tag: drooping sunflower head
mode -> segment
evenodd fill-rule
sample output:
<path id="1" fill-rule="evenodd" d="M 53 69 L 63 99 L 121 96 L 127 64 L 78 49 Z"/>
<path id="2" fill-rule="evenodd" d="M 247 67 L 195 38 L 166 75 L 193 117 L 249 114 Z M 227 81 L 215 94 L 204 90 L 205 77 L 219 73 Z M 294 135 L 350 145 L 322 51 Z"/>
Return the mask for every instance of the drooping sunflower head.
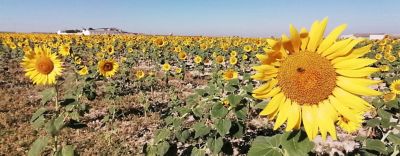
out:
<path id="1" fill-rule="evenodd" d="M 178 54 L 178 58 L 181 60 L 185 60 L 187 57 L 187 56 L 186 52 L 179 52 Z"/>
<path id="2" fill-rule="evenodd" d="M 101 75 L 106 77 L 110 77 L 114 76 L 117 71 L 119 67 L 119 64 L 113 59 L 110 59 L 106 60 L 101 60 L 98 64 L 98 70 Z"/>
<path id="3" fill-rule="evenodd" d="M 336 136 L 335 122 L 346 131 L 351 132 L 360 127 L 362 121 L 363 113 L 373 107 L 357 95 L 370 96 L 382 95 L 381 93 L 368 87 L 382 82 L 365 78 L 375 72 L 379 71 L 379 68 L 367 67 L 377 61 L 373 59 L 360 58 L 370 50 L 371 45 L 364 46 L 359 48 L 354 48 L 363 39 L 350 39 L 336 40 L 347 26 L 345 24 L 337 27 L 327 36 L 323 37 L 328 20 L 326 18 L 321 21 L 314 21 L 309 32 L 304 28 L 299 32 L 294 26 L 290 25 L 290 38 L 284 34 L 279 40 L 268 39 L 271 49 L 264 49 L 265 53 L 256 55 L 262 65 L 252 67 L 257 73 L 251 77 L 256 80 L 264 81 L 265 83 L 253 91 L 253 97 L 260 99 L 270 99 L 269 103 L 260 114 L 275 120 L 274 129 L 278 129 L 281 125 L 287 121 L 286 128 L 287 131 L 299 129 L 302 124 L 310 140 L 314 138 L 320 132 L 324 140 L 328 132 L 334 140 Z"/>
<path id="4" fill-rule="evenodd" d="M 23 60 L 21 64 L 23 68 L 24 68 L 26 73 L 25 75 L 32 79 L 34 84 L 43 85 L 47 85 L 47 84 L 51 85 L 56 83 L 56 76 L 60 76 L 63 68 L 62 67 L 62 63 L 57 57 L 57 55 L 51 52 L 51 49 L 43 47 L 35 47 L 34 52 L 35 53 L 31 53 L 28 55 L 24 56 Z"/>

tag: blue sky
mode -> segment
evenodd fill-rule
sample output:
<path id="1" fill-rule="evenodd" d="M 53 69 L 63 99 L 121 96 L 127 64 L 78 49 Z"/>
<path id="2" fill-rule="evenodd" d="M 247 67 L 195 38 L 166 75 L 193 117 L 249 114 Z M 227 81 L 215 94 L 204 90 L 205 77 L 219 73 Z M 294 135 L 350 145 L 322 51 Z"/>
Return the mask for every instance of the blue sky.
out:
<path id="1" fill-rule="evenodd" d="M 266 37 L 272 35 L 278 35 L 289 32 L 289 24 L 294 24 L 297 28 L 304 27 L 309 28 L 314 20 L 329 16 L 328 30 L 342 23 L 350 24 L 345 33 L 363 33 L 367 32 L 376 33 L 400 33 L 400 1 L 396 0 L 329 0 L 325 1 L 319 0 L 276 0 L 272 1 L 262 0 L 200 0 L 196 1 L 182 0 L 155 0 L 127 1 L 83 0 L 68 0 L 63 1 L 55 0 L 0 0 L 0 31 L 37 32 L 54 32 L 60 29 L 70 29 L 86 27 L 117 27 L 127 31 L 151 34 L 167 34 L 172 33 L 178 35 L 204 35 L 219 36 L 234 35 L 250 37 Z"/>

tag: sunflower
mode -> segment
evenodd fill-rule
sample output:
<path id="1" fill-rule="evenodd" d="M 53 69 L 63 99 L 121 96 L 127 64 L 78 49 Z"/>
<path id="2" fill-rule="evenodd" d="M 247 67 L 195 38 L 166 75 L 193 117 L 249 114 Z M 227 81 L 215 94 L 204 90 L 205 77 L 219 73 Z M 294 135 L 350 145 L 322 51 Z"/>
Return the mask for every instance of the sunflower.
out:
<path id="1" fill-rule="evenodd" d="M 379 60 L 380 59 L 383 57 L 382 54 L 376 54 L 375 57 L 375 59 Z"/>
<path id="2" fill-rule="evenodd" d="M 321 21 L 315 21 L 312 25 L 309 34 L 304 27 L 299 33 L 295 27 L 290 24 L 290 38 L 285 35 L 279 40 L 267 39 L 271 49 L 264 54 L 259 54 L 255 56 L 260 60 L 261 65 L 252 67 L 258 72 L 251 77 L 256 80 L 265 81 L 267 82 L 253 91 L 253 97 L 260 99 L 271 99 L 268 104 L 259 115 L 267 116 L 271 119 L 276 119 L 274 129 L 278 129 L 281 125 L 287 121 L 286 127 L 286 131 L 298 129 L 303 126 L 310 140 L 314 139 L 319 131 L 325 140 L 328 132 L 333 139 L 337 139 L 336 134 L 335 123 L 339 120 L 339 126 L 346 131 L 351 132 L 360 126 L 364 112 L 370 110 L 372 106 L 357 95 L 374 96 L 381 95 L 381 92 L 369 88 L 370 85 L 374 85 L 382 82 L 365 78 L 375 72 L 379 71 L 379 69 L 370 67 L 365 67 L 377 62 L 373 59 L 363 58 L 358 58 L 370 51 L 371 45 L 364 46 L 356 49 L 353 48 L 363 39 L 347 39 L 335 41 L 348 25 L 341 25 L 336 28 L 325 38 L 323 37 L 327 23 L 327 17 Z"/>
<path id="3" fill-rule="evenodd" d="M 112 45 L 107 45 L 105 51 L 110 55 L 114 54 L 115 50 L 114 51 L 114 46 Z"/>
<path id="4" fill-rule="evenodd" d="M 62 66 L 62 62 L 58 59 L 56 54 L 51 53 L 51 49 L 43 47 L 34 47 L 34 52 L 24 56 L 24 57 L 21 64 L 25 70 L 26 74 L 25 75 L 32 79 L 34 84 L 43 85 L 47 85 L 47 84 L 51 85 L 56 83 L 56 76 L 60 76 L 63 69 Z"/>
<path id="5" fill-rule="evenodd" d="M 119 64 L 113 59 L 110 59 L 106 60 L 101 60 L 98 64 L 98 70 L 100 73 L 102 75 L 106 77 L 111 77 L 115 74 L 119 67 Z"/>
<path id="6" fill-rule="evenodd" d="M 218 64 L 222 64 L 223 63 L 225 59 L 224 56 L 219 55 L 216 57 L 216 61 Z"/>
<path id="7" fill-rule="evenodd" d="M 202 57 L 198 55 L 196 55 L 194 59 L 194 62 L 197 64 L 201 63 L 202 59 Z"/>
<path id="8" fill-rule="evenodd" d="M 238 78 L 238 72 L 235 71 L 231 69 L 228 70 L 223 73 L 223 79 L 225 80 L 229 80 Z"/>
<path id="9" fill-rule="evenodd" d="M 390 101 L 395 100 L 396 96 L 396 94 L 392 92 L 388 92 L 390 93 L 386 93 L 383 97 L 383 100 L 386 102 Z"/>
<path id="10" fill-rule="evenodd" d="M 243 54 L 242 57 L 243 60 L 247 60 L 248 58 L 249 57 L 245 54 Z"/>
<path id="11" fill-rule="evenodd" d="M 70 55 L 70 46 L 68 45 L 61 45 L 59 48 L 59 49 L 58 53 L 63 56 L 67 56 Z"/>
<path id="12" fill-rule="evenodd" d="M 82 66 L 80 70 L 79 69 L 78 74 L 84 76 L 82 75 L 87 75 L 88 74 L 88 70 L 87 66 Z"/>
<path id="13" fill-rule="evenodd" d="M 233 57 L 237 56 L 237 52 L 235 51 L 231 51 L 230 55 Z"/>
<path id="14" fill-rule="evenodd" d="M 391 83 L 390 88 L 392 92 L 396 94 L 400 94 L 400 79 L 396 79 L 398 80 L 395 80 Z"/>
<path id="15" fill-rule="evenodd" d="M 249 45 L 245 45 L 243 48 L 244 51 L 246 52 L 250 52 L 252 49 L 253 48 Z"/>
<path id="16" fill-rule="evenodd" d="M 381 71 L 386 72 L 390 70 L 390 67 L 387 65 L 381 65 L 379 68 Z"/>
<path id="17" fill-rule="evenodd" d="M 392 55 L 388 57 L 387 60 L 392 63 L 393 62 L 397 60 L 398 59 L 394 56 Z"/>
<path id="18" fill-rule="evenodd" d="M 139 79 L 143 78 L 145 75 L 144 71 L 142 70 L 137 70 L 135 73 L 136 78 Z"/>
<path id="19" fill-rule="evenodd" d="M 178 58 L 181 60 L 185 60 L 187 57 L 187 56 L 186 52 L 179 52 L 178 54 Z"/>
<path id="20" fill-rule="evenodd" d="M 232 56 L 231 56 L 229 60 L 230 64 L 233 65 L 237 64 L 237 60 L 238 61 L 236 57 Z"/>
<path id="21" fill-rule="evenodd" d="M 170 64 L 166 63 L 162 65 L 162 70 L 167 71 L 169 71 L 171 67 Z"/>
<path id="22" fill-rule="evenodd" d="M 178 74 L 182 72 L 182 68 L 176 68 L 175 70 L 175 74 L 176 73 Z"/>

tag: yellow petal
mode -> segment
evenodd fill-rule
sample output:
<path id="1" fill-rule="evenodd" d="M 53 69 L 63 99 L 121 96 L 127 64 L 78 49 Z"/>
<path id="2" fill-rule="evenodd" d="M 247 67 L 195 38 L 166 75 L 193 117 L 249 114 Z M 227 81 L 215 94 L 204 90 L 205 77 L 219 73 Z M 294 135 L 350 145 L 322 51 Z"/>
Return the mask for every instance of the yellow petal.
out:
<path id="1" fill-rule="evenodd" d="M 280 105 L 284 102 L 285 98 L 284 94 L 282 93 L 280 93 L 278 94 L 271 99 L 267 105 L 260 113 L 260 115 L 268 115 L 276 111 L 279 107 L 279 105 Z"/>
<path id="2" fill-rule="evenodd" d="M 324 18 L 321 22 L 315 21 L 312 26 L 310 30 L 310 38 L 309 42 L 307 46 L 307 50 L 312 52 L 316 51 L 317 48 L 319 44 L 322 40 L 328 20 L 328 18 Z"/>
<path id="3" fill-rule="evenodd" d="M 336 51 L 336 50 L 344 48 L 347 44 L 349 44 L 352 39 L 350 38 L 336 42 L 326 50 L 322 52 L 321 56 L 322 54 L 322 56 L 326 56 Z"/>
<path id="4" fill-rule="evenodd" d="M 279 109 L 279 113 L 273 128 L 275 130 L 277 129 L 287 120 L 290 108 L 291 108 L 292 103 L 290 99 L 286 98 L 286 101 L 281 105 L 280 105 Z"/>
<path id="5" fill-rule="evenodd" d="M 348 107 L 353 109 L 356 110 L 365 111 L 371 108 L 373 108 L 374 107 L 361 98 L 342 89 L 338 87 L 337 87 L 333 90 L 332 94 L 340 101 Z"/>
<path id="6" fill-rule="evenodd" d="M 301 43 L 301 50 L 305 51 L 309 40 L 309 36 L 307 30 L 304 28 L 302 28 L 300 33 Z"/>
<path id="7" fill-rule="evenodd" d="M 364 67 L 366 68 L 356 69 L 336 69 L 336 71 L 339 75 L 340 74 L 344 76 L 351 77 L 365 77 L 371 75 L 371 74 L 379 71 L 381 69 L 377 68 L 369 67 Z"/>
<path id="8" fill-rule="evenodd" d="M 347 24 L 343 24 L 337 27 L 323 40 L 318 48 L 317 52 L 320 54 L 324 51 L 328 49 L 337 39 L 342 32 L 347 28 Z"/>
<path id="9" fill-rule="evenodd" d="M 294 52 L 299 52 L 300 48 L 301 41 L 300 39 L 300 35 L 295 27 L 291 24 L 290 25 L 290 32 L 291 40 Z"/>
<path id="10" fill-rule="evenodd" d="M 334 66 L 332 67 L 339 69 L 358 69 L 363 67 L 368 66 L 376 62 L 378 60 L 373 59 L 363 58 L 358 58 L 354 59 L 351 59 L 342 61 L 332 65 Z"/>
<path id="11" fill-rule="evenodd" d="M 337 64 L 335 63 L 346 60 L 358 58 L 365 55 L 366 53 L 370 52 L 370 50 L 372 46 L 372 44 L 369 45 L 365 46 L 364 46 L 360 48 L 354 49 L 351 53 L 351 54 L 347 56 L 341 57 L 336 58 L 331 61 L 333 64 Z"/>
<path id="12" fill-rule="evenodd" d="M 299 106 L 296 102 L 292 102 L 291 109 L 290 107 L 290 112 L 288 116 L 288 120 L 287 125 L 285 130 L 288 131 L 292 130 L 299 122 L 301 122 L 300 118 L 301 114 L 300 115 L 301 111 L 300 104 Z"/>
<path id="13" fill-rule="evenodd" d="M 313 140 L 318 132 L 318 125 L 316 122 L 316 109 L 315 105 L 311 106 L 309 105 L 303 105 L 302 108 L 302 119 L 304 127 L 309 139 L 312 140 Z"/>
<path id="14" fill-rule="evenodd" d="M 335 140 L 337 139 L 336 134 L 336 130 L 334 124 L 334 122 L 335 120 L 329 117 L 326 116 L 333 113 L 336 114 L 337 114 L 336 110 L 333 108 L 329 102 L 323 102 L 318 105 L 319 108 L 318 109 L 317 115 L 319 128 L 323 139 L 324 141 L 326 138 L 326 133 L 329 132 L 334 141 Z"/>
<path id="15" fill-rule="evenodd" d="M 364 80 L 358 81 L 361 79 L 353 78 L 347 78 L 338 76 L 337 81 L 337 85 L 343 89 L 354 94 L 361 95 L 371 96 L 382 95 L 382 93 L 378 91 L 372 89 L 365 85 L 366 83 L 362 81 Z"/>
<path id="16" fill-rule="evenodd" d="M 362 41 L 366 39 L 356 39 L 352 41 L 348 44 L 342 49 L 338 49 L 334 52 L 326 57 L 326 58 L 331 60 L 332 59 L 336 58 L 340 56 L 343 56 L 349 53 L 354 47 L 355 46 Z"/>
<path id="17" fill-rule="evenodd" d="M 333 96 L 330 96 L 328 97 L 330 102 L 338 112 L 341 115 L 348 119 L 356 119 L 357 117 L 356 115 L 357 113 L 351 110 L 347 107 L 344 105 L 338 100 Z"/>
<path id="18" fill-rule="evenodd" d="M 254 90 L 253 89 L 253 93 L 258 94 L 267 94 L 270 90 L 271 92 L 271 89 L 275 87 L 278 82 L 276 79 L 270 79 L 272 80 L 262 85 L 258 88 Z"/>

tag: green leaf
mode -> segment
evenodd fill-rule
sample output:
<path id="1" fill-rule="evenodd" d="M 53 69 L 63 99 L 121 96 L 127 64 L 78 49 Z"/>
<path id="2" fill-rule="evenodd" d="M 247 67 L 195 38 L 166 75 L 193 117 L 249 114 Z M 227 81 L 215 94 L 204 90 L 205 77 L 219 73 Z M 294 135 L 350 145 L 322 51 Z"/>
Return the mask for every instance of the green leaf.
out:
<path id="1" fill-rule="evenodd" d="M 196 147 L 194 147 L 191 152 L 191 156 L 205 156 L 205 150 L 199 149 Z"/>
<path id="2" fill-rule="evenodd" d="M 49 88 L 44 90 L 40 93 L 42 97 L 41 102 L 43 104 L 44 104 L 49 101 L 55 96 L 56 96 L 56 93 L 55 88 Z"/>
<path id="3" fill-rule="evenodd" d="M 231 121 L 228 119 L 219 119 L 221 120 L 217 120 L 215 124 L 215 127 L 217 131 L 221 136 L 225 136 L 229 131 L 231 126 Z"/>
<path id="4" fill-rule="evenodd" d="M 366 147 L 364 148 L 371 150 L 376 151 L 380 153 L 386 154 L 386 149 L 385 145 L 382 141 L 373 139 L 367 139 L 366 142 Z"/>
<path id="5" fill-rule="evenodd" d="M 46 124 L 45 126 L 45 130 L 48 131 L 46 132 L 52 136 L 55 136 L 57 133 L 56 129 L 54 125 L 54 119 L 50 119 Z"/>
<path id="6" fill-rule="evenodd" d="M 64 124 L 64 116 L 65 115 L 61 114 L 54 120 L 54 126 L 57 132 L 58 131 L 59 131 L 63 128 Z"/>
<path id="7" fill-rule="evenodd" d="M 310 155 L 308 153 L 313 149 L 314 145 L 314 143 L 310 141 L 309 140 L 307 137 L 306 133 L 305 133 L 302 131 L 293 131 L 295 132 L 288 133 L 284 133 L 281 139 L 282 143 L 281 142 L 283 149 L 289 154 L 287 155 L 306 156 Z"/>
<path id="8" fill-rule="evenodd" d="M 158 130 L 156 131 L 154 140 L 155 142 L 153 143 L 157 143 L 159 142 L 167 139 L 171 135 L 171 131 L 167 129 L 160 129 L 162 130 Z"/>
<path id="9" fill-rule="evenodd" d="M 400 135 L 398 134 L 394 135 L 396 134 L 390 133 L 387 138 L 389 141 L 397 145 L 400 145 Z"/>
<path id="10" fill-rule="evenodd" d="M 214 105 L 211 110 L 211 117 L 214 118 L 221 118 L 225 117 L 228 112 L 228 109 L 224 107 L 222 103 L 218 102 L 217 102 L 215 103 L 214 104 Z"/>
<path id="11" fill-rule="evenodd" d="M 41 154 L 43 150 L 47 145 L 50 139 L 50 138 L 46 136 L 47 137 L 41 137 L 35 140 L 32 144 L 29 151 L 28 152 L 28 156 L 36 156 L 41 155 Z"/>
<path id="12" fill-rule="evenodd" d="M 170 147 L 170 144 L 168 142 L 164 141 L 158 144 L 157 145 L 157 155 L 163 156 L 164 155 L 167 153 Z"/>
<path id="13" fill-rule="evenodd" d="M 177 139 L 181 142 L 185 142 L 189 137 L 190 136 L 190 132 L 187 130 L 182 131 L 181 133 L 177 133 L 176 135 Z"/>
<path id="14" fill-rule="evenodd" d="M 379 126 L 380 122 L 380 120 L 376 118 L 372 119 L 371 119 L 366 122 L 367 126 L 372 127 L 374 127 Z"/>
<path id="15" fill-rule="evenodd" d="M 63 145 L 62 152 L 62 156 L 74 156 L 74 153 L 75 147 L 71 145 L 65 145 L 64 147 Z"/>
<path id="16" fill-rule="evenodd" d="M 32 124 L 33 127 L 37 129 L 41 128 L 45 123 L 45 119 L 43 115 L 42 115 L 38 117 Z"/>
<path id="17" fill-rule="evenodd" d="M 235 131 L 233 132 L 232 132 L 234 137 L 238 138 L 242 138 L 244 132 L 243 130 L 244 128 L 242 124 L 238 122 L 235 122 L 232 129 Z"/>
<path id="18" fill-rule="evenodd" d="M 207 141 L 207 146 L 214 154 L 218 154 L 220 152 L 223 145 L 223 139 L 220 137 L 216 139 L 212 138 L 209 138 Z"/>
<path id="19" fill-rule="evenodd" d="M 32 116 L 30 121 L 31 123 L 38 119 L 39 117 L 43 115 L 43 113 L 44 113 L 48 110 L 46 108 L 42 107 L 38 109 Z"/>
<path id="20" fill-rule="evenodd" d="M 230 106 L 235 107 L 239 104 L 242 99 L 243 98 L 239 95 L 230 94 L 228 97 L 229 102 Z"/>
<path id="21" fill-rule="evenodd" d="M 245 120 L 247 117 L 247 111 L 248 111 L 247 107 L 243 107 L 243 108 L 237 110 L 236 108 L 235 111 L 236 109 L 235 113 L 237 118 L 241 120 Z"/>
<path id="22" fill-rule="evenodd" d="M 264 109 L 267 105 L 268 102 L 267 101 L 263 101 L 258 103 L 255 105 L 255 108 L 262 109 Z"/>
<path id="23" fill-rule="evenodd" d="M 279 147 L 281 143 L 281 134 L 279 134 L 271 137 L 259 136 L 252 142 L 251 147 L 248 153 L 248 156 L 282 156 L 282 151 Z"/>
<path id="24" fill-rule="evenodd" d="M 195 138 L 201 137 L 209 133 L 210 132 L 210 128 L 206 126 L 205 126 L 203 122 L 199 122 L 195 124 L 194 123 L 193 127 L 195 131 Z"/>

